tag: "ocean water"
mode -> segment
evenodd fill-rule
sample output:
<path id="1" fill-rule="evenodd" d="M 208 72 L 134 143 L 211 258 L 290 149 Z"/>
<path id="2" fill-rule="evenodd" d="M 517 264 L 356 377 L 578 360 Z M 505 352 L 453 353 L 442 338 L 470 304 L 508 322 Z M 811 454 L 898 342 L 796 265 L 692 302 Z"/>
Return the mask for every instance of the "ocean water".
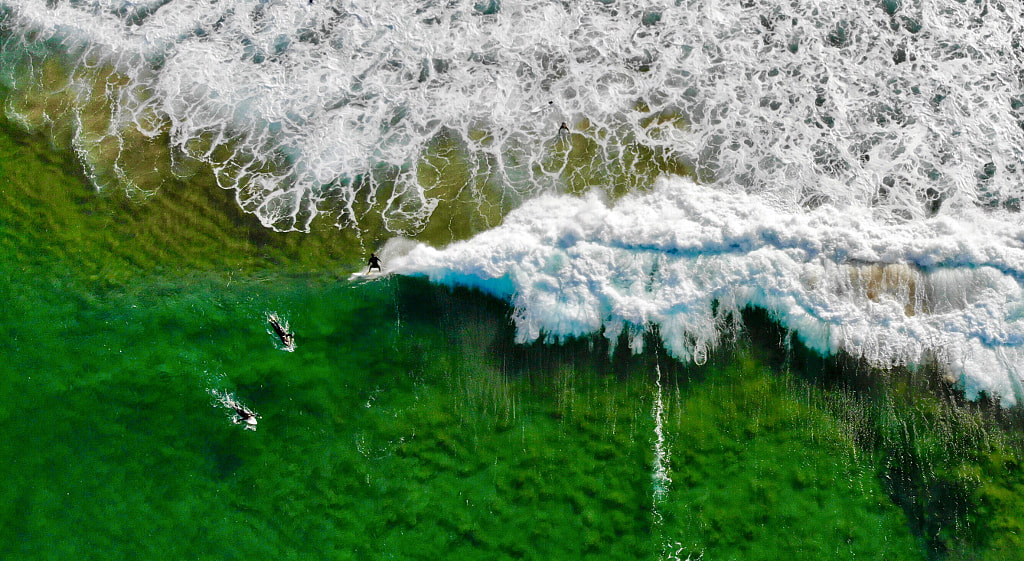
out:
<path id="1" fill-rule="evenodd" d="M 5 558 L 239 558 L 1016 559 L 1024 536 L 1021 418 L 1024 255 L 1020 202 L 1024 148 L 1020 6 L 1006 2 L 488 1 L 483 2 L 0 0 L 0 245 L 3 300 L 0 421 L 5 433 L 0 546 Z M 266 320 L 278 315 L 296 335 L 296 348 L 284 348 Z M 359 277 L 369 252 L 381 254 L 388 275 Z"/>

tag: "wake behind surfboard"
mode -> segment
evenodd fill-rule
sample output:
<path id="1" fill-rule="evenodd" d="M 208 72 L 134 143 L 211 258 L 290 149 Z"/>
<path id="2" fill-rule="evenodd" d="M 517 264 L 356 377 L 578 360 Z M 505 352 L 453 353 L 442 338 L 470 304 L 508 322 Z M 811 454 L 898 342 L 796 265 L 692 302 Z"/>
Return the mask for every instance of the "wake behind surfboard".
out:
<path id="1" fill-rule="evenodd" d="M 295 348 L 295 334 L 291 331 L 288 322 L 278 316 L 276 312 L 266 312 L 266 319 L 273 331 L 268 331 L 268 334 L 275 335 L 281 343 L 281 349 L 290 352 L 294 352 Z"/>

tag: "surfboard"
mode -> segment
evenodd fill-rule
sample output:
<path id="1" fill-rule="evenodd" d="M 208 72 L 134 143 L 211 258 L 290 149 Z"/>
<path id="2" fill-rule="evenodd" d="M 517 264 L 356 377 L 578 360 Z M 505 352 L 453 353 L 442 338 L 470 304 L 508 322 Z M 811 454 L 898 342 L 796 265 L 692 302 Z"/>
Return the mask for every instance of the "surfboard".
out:
<path id="1" fill-rule="evenodd" d="M 385 277 L 389 274 L 386 270 L 382 271 L 377 271 L 375 270 L 370 272 L 362 271 L 358 271 L 349 276 L 349 280 L 354 282 L 357 281 L 369 281 L 378 280 Z"/>

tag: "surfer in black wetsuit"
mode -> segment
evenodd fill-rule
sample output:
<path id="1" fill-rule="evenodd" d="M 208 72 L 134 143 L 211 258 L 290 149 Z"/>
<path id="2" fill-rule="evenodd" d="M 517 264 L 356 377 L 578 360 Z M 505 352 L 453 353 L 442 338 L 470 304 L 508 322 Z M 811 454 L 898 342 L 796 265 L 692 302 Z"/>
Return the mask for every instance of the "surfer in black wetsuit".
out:
<path id="1" fill-rule="evenodd" d="M 379 272 L 383 272 L 382 271 L 380 263 L 380 259 L 372 252 L 368 262 L 369 266 L 367 273 L 368 275 L 371 270 L 375 269 Z"/>
<path id="2" fill-rule="evenodd" d="M 215 397 L 220 405 L 234 412 L 230 420 L 235 424 L 243 425 L 246 430 L 256 430 L 257 420 L 260 416 L 244 405 L 235 399 L 235 397 L 226 391 L 209 390 L 211 394 Z"/>
<path id="3" fill-rule="evenodd" d="M 267 320 L 280 340 L 285 350 L 292 351 L 295 349 L 295 338 L 294 334 L 288 330 L 287 322 L 282 323 L 279 317 L 274 313 L 267 313 Z"/>
<path id="4" fill-rule="evenodd" d="M 570 130 L 567 125 L 566 122 L 562 122 L 558 131 L 558 135 L 560 136 L 563 132 L 563 131 L 568 134 L 569 132 L 570 134 Z"/>
<path id="5" fill-rule="evenodd" d="M 237 404 L 232 406 L 232 408 L 235 412 L 237 416 L 236 424 L 244 424 L 251 427 L 256 425 L 258 416 L 254 413 L 248 410 L 243 406 Z"/>

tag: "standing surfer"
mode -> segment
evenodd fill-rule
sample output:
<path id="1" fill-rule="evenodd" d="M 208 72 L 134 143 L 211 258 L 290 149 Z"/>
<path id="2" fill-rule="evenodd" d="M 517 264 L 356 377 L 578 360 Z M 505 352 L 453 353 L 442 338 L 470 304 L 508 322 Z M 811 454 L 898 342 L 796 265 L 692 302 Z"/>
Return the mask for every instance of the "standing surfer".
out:
<path id="1" fill-rule="evenodd" d="M 375 254 L 376 253 L 371 253 L 371 255 L 368 262 L 369 266 L 367 273 L 368 275 L 373 269 L 377 269 L 378 272 L 382 272 L 380 260 Z"/>

